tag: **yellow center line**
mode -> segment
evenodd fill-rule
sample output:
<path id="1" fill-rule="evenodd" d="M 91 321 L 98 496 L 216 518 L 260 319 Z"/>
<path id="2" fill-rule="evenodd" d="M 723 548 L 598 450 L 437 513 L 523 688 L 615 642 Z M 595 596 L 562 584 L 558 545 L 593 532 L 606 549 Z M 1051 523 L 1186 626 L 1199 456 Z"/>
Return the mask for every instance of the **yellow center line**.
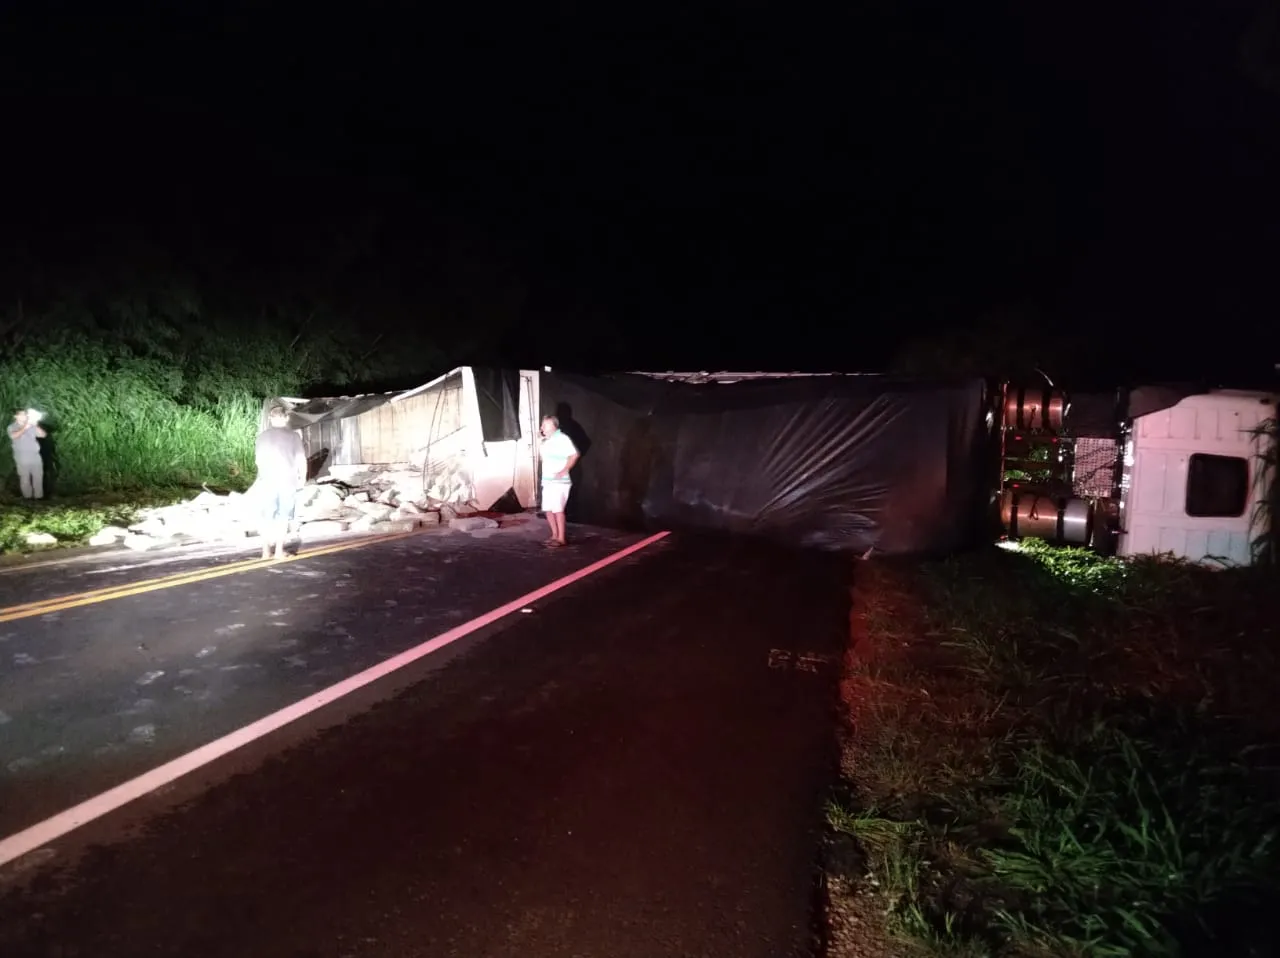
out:
<path id="1" fill-rule="evenodd" d="M 92 590 L 0 608 L 0 614 L 7 614 L 43 606 L 72 598 L 105 597 L 135 585 L 144 584 L 179 583 L 204 573 L 207 569 L 198 569 L 143 581 L 139 583 L 124 583 Z M 269 560 L 256 559 L 238 560 L 215 568 L 229 570 L 255 567 Z"/>
<path id="2" fill-rule="evenodd" d="M 0 622 L 6 622 L 158 590 L 269 567 L 396 540 L 419 534 L 417 531 L 380 536 L 317 548 L 278 560 L 270 559 L 245 560 L 222 566 L 95 590 L 0 609 Z"/>

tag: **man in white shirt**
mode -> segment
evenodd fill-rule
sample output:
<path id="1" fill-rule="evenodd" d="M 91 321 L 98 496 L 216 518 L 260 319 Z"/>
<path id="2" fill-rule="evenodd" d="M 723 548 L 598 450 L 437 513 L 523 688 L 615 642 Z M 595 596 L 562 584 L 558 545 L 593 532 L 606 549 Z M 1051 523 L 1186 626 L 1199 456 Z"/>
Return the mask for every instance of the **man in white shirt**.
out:
<path id="1" fill-rule="evenodd" d="M 24 408 L 15 411 L 13 421 L 7 426 L 7 433 L 10 438 L 22 496 L 29 499 L 43 499 L 43 463 L 38 439 L 46 437 L 46 432 L 38 424 L 40 415 Z"/>
<path id="2" fill-rule="evenodd" d="M 546 544 L 550 547 L 566 546 L 565 511 L 572 485 L 570 471 L 581 456 L 572 439 L 559 429 L 559 420 L 554 416 L 545 416 L 541 423 L 542 440 L 540 450 L 542 472 L 541 503 L 547 519 L 551 534 Z"/>

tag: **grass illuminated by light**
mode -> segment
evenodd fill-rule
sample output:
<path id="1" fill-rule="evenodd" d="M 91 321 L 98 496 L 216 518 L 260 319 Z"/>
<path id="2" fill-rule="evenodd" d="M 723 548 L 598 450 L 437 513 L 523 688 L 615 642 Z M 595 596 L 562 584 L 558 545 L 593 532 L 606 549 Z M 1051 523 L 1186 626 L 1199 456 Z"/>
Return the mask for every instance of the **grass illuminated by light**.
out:
<path id="1" fill-rule="evenodd" d="M 24 364 L 4 364 L 0 384 L 7 410 L 12 405 L 32 406 L 44 412 L 46 485 L 55 496 L 119 490 L 150 490 L 180 486 L 198 488 L 203 483 L 242 489 L 251 479 L 254 439 L 258 430 L 261 398 L 233 391 L 218 400 L 186 405 L 166 394 L 162 381 L 167 372 L 160 366 L 104 368 L 99 357 L 60 356 L 55 353 Z M 6 448 L 0 458 L 0 480 L 7 491 L 17 493 L 12 457 Z"/>
<path id="2" fill-rule="evenodd" d="M 858 582 L 868 634 L 844 689 L 852 720 L 849 797 L 829 807 L 829 824 L 855 842 L 866 879 L 883 902 L 889 929 L 918 953 L 941 956 L 1144 956 L 1269 954 L 1271 920 L 1280 898 L 1280 781 L 1276 772 L 1280 725 L 1274 703 L 1280 600 L 1274 569 L 1212 570 L 1150 559 L 1125 562 L 1026 540 L 1016 552 L 994 549 L 933 564 L 869 563 Z"/>

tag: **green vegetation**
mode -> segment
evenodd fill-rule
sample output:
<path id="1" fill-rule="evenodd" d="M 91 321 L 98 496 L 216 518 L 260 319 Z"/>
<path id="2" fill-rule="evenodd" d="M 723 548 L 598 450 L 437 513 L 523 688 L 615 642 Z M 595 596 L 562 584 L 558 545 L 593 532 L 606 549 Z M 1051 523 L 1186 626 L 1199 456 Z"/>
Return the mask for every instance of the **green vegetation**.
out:
<path id="1" fill-rule="evenodd" d="M 1039 484 L 1047 484 L 1053 481 L 1056 472 L 1052 469 L 1051 457 L 1055 450 L 1047 444 L 1042 444 L 1031 448 L 1024 457 L 1025 464 L 1034 464 L 1033 468 L 1028 469 L 1020 468 L 1006 468 L 1003 477 L 1006 481 Z"/>
<path id="2" fill-rule="evenodd" d="M 159 371 L 148 372 L 119 363 L 99 362 L 101 355 L 54 355 L 32 356 L 16 370 L 5 370 L 4 384 L 8 406 L 30 405 L 44 412 L 46 485 L 55 494 L 103 490 L 136 490 L 178 485 L 199 486 L 202 481 L 238 487 L 252 473 L 253 442 L 257 432 L 262 400 L 242 389 L 215 400 L 185 402 L 164 390 Z M 13 463 L 7 452 L 2 472 L 13 487 Z"/>
<path id="3" fill-rule="evenodd" d="M 1277 454 L 1280 449 L 1280 420 L 1269 418 L 1258 425 L 1252 432 L 1252 438 L 1257 444 L 1257 453 L 1254 460 L 1253 469 L 1255 489 L 1260 495 L 1250 518 L 1253 535 L 1251 547 L 1255 563 L 1276 565 L 1280 560 L 1280 526 L 1275 519 L 1280 513 L 1276 503 L 1280 496 L 1280 482 L 1275 481 L 1278 465 Z"/>
<path id="4" fill-rule="evenodd" d="M 401 363 L 439 363 L 439 357 L 420 333 L 414 349 L 385 354 L 359 327 L 317 307 L 274 306 L 251 313 L 227 303 L 205 304 L 191 287 L 137 280 L 89 293 L 81 291 L 51 296 L 38 311 L 20 304 L 0 316 L 0 400 L 6 425 L 16 408 L 34 407 L 43 413 L 46 501 L 32 505 L 19 498 L 14 465 L 7 443 L 0 455 L 0 553 L 24 549 L 28 532 L 46 532 L 65 544 L 80 542 L 107 524 L 128 524 L 138 508 L 191 496 L 203 486 L 243 490 L 253 481 L 253 445 L 265 397 L 344 387 L 410 373 Z M 138 286 L 150 290 L 143 296 L 128 291 Z"/>
<path id="5" fill-rule="evenodd" d="M 17 407 L 35 407 L 44 413 L 46 488 L 57 499 L 100 492 L 214 485 L 241 489 L 252 480 L 252 447 L 264 398 L 416 380 L 445 362 L 424 323 L 397 334 L 398 349 L 383 349 L 380 337 L 354 318 L 361 312 L 353 300 L 341 308 L 323 304 L 342 300 L 337 291 L 323 291 L 329 300 L 300 298 L 266 289 L 208 298 L 200 290 L 226 288 L 210 280 L 183 279 L 177 268 L 162 263 L 150 270 L 107 267 L 68 279 L 29 303 L 15 302 L 0 312 L 0 398 L 6 423 Z M 0 490 L 18 492 L 8 448 L 0 457 Z M 138 262 L 154 253 L 137 252 Z"/>
<path id="6" fill-rule="evenodd" d="M 887 929 L 907 953 L 942 956 L 1245 956 L 1277 953 L 1272 913 L 1280 902 L 1280 782 L 1277 770 L 1280 718 L 1274 703 L 1280 597 L 1273 567 L 1223 571 L 1153 560 L 1123 562 L 1026 541 L 1018 550 L 995 549 L 932 564 L 870 563 L 860 577 L 861 625 L 843 692 L 852 725 L 845 765 L 851 771 L 850 798 L 830 806 L 829 823 L 852 841 L 858 862 L 851 879 L 869 879 L 883 905 Z"/>
<path id="7" fill-rule="evenodd" d="M 210 315 L 193 292 L 173 288 L 139 298 L 121 293 L 55 300 L 39 317 L 26 313 L 0 326 L 9 341 L 0 363 L 0 396 L 8 419 L 15 407 L 38 407 L 45 415 L 46 486 L 56 495 L 216 483 L 237 488 L 251 480 L 252 446 L 264 398 L 324 381 L 346 383 L 356 374 L 377 372 L 355 362 L 362 350 L 357 336 L 344 338 L 314 327 L 304 337 L 300 323 L 281 315 L 259 325 L 238 322 L 234 311 Z M 9 491 L 17 491 L 8 451 L 0 460 L 0 477 Z"/>
<path id="8" fill-rule="evenodd" d="M 179 500 L 190 491 L 174 489 L 110 494 L 102 493 L 33 504 L 20 498 L 0 497 L 0 554 L 27 551 L 26 536 L 30 533 L 44 533 L 56 537 L 58 546 L 71 546 L 81 543 L 108 525 L 126 527 L 134 521 L 138 510 L 151 506 L 167 505 Z"/>

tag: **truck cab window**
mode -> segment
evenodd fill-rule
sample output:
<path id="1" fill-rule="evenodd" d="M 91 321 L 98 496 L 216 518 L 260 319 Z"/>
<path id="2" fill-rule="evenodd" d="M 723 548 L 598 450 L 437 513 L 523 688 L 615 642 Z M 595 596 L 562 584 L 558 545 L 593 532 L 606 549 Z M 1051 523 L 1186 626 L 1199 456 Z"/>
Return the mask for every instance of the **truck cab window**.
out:
<path id="1" fill-rule="evenodd" d="M 1185 510 L 1187 515 L 1193 517 L 1238 517 L 1244 513 L 1248 499 L 1248 462 L 1243 458 L 1193 453 L 1189 458 Z"/>

